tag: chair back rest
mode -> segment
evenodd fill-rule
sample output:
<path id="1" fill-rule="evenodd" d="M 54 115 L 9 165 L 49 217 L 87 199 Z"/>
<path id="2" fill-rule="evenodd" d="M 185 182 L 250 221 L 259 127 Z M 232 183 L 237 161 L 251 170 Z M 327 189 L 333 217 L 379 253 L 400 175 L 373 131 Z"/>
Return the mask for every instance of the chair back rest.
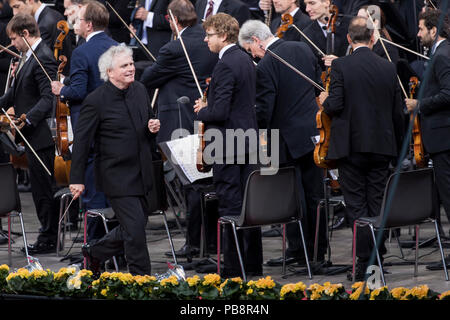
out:
<path id="1" fill-rule="evenodd" d="M 251 173 L 247 181 L 244 196 L 240 218 L 237 224 L 240 226 L 264 225 L 290 222 L 295 218 L 301 218 L 302 213 L 295 169 L 292 167 L 280 168 L 277 173 L 273 175 L 262 175 L 260 169 Z"/>
<path id="2" fill-rule="evenodd" d="M 383 215 L 387 204 L 389 193 L 394 192 L 389 210 L 385 223 L 385 228 L 397 227 L 417 224 L 433 216 L 435 208 L 434 171 L 432 168 L 423 169 L 396 173 L 391 175 L 388 180 L 385 190 L 382 204 L 380 217 L 377 222 L 377 226 L 381 225 Z M 393 184 L 395 176 L 398 176 L 398 183 L 394 191 Z"/>
<path id="3" fill-rule="evenodd" d="M 4 216 L 13 211 L 20 211 L 20 200 L 19 193 L 17 187 L 16 175 L 16 171 L 11 163 L 0 164 L 0 217 Z"/>

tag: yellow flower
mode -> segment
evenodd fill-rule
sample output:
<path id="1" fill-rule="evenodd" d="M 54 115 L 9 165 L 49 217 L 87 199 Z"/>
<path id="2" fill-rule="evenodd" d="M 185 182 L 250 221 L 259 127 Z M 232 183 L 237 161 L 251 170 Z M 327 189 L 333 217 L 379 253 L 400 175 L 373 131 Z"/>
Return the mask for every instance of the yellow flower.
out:
<path id="1" fill-rule="evenodd" d="M 255 291 L 251 288 L 250 287 L 247 291 L 247 295 L 249 295 L 253 293 Z"/>
<path id="2" fill-rule="evenodd" d="M 315 291 L 311 294 L 310 299 L 313 300 L 317 300 L 321 298 L 321 294 L 319 292 Z"/>
<path id="3" fill-rule="evenodd" d="M 170 276 L 169 278 L 163 279 L 160 281 L 161 286 L 165 287 L 166 286 L 170 284 L 174 285 L 174 286 L 178 285 L 178 281 L 176 277 L 177 276 Z"/>
<path id="4" fill-rule="evenodd" d="M 400 300 L 404 299 L 405 294 L 408 290 L 408 289 L 403 287 L 399 287 L 391 290 L 391 292 L 390 292 L 394 299 Z"/>
<path id="5" fill-rule="evenodd" d="M 407 293 L 403 296 L 408 297 L 406 296 L 410 295 L 419 299 L 423 299 L 427 297 L 429 290 L 428 286 L 427 285 L 423 285 L 421 286 L 415 287 L 406 292 Z"/>
<path id="6" fill-rule="evenodd" d="M 134 275 L 134 280 L 138 285 L 142 285 L 151 281 L 150 276 L 146 275 L 142 276 L 140 275 L 136 275 L 135 277 Z"/>
<path id="7" fill-rule="evenodd" d="M 446 291 L 442 293 L 441 294 L 439 298 L 440 300 L 444 300 L 443 299 L 450 296 L 450 290 L 448 291 Z"/>
<path id="8" fill-rule="evenodd" d="M 100 295 L 107 296 L 107 289 L 102 289 L 100 293 L 102 294 Z"/>
<path id="9" fill-rule="evenodd" d="M 200 277 L 197 275 L 196 275 L 192 277 L 188 277 L 186 280 L 186 281 L 190 287 L 196 286 L 200 281 Z"/>
<path id="10" fill-rule="evenodd" d="M 9 269 L 10 270 L 8 265 L 4 264 L 0 266 L 0 271 L 8 271 L 9 273 Z"/>
<path id="11" fill-rule="evenodd" d="M 100 281 L 101 280 L 96 279 L 98 280 L 94 280 L 92 283 L 92 286 L 95 287 L 98 285 L 99 285 Z"/>
<path id="12" fill-rule="evenodd" d="M 265 277 L 267 278 L 262 278 L 257 281 L 256 283 L 256 287 L 262 289 L 273 289 L 271 288 L 275 287 L 275 283 L 270 276 Z"/>
<path id="13" fill-rule="evenodd" d="M 93 274 L 91 270 L 89 270 L 83 269 L 79 271 L 79 276 L 82 277 L 86 276 L 91 277 Z"/>
<path id="14" fill-rule="evenodd" d="M 221 279 L 219 275 L 217 274 L 208 274 L 204 276 L 204 279 L 202 284 L 205 286 L 211 285 L 215 286 L 220 284 L 221 283 Z"/>
<path id="15" fill-rule="evenodd" d="M 244 283 L 243 282 L 243 280 L 239 277 L 234 277 L 236 278 L 231 278 L 231 281 L 236 282 L 240 284 Z"/>

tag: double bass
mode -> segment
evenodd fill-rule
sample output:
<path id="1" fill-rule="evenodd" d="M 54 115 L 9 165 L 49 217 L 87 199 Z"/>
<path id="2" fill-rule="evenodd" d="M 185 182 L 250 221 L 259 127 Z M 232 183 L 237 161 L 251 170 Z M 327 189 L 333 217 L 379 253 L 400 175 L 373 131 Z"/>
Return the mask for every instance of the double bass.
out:
<path id="1" fill-rule="evenodd" d="M 69 109 L 66 103 L 64 103 L 60 100 L 60 96 L 56 96 L 56 107 L 55 111 L 56 131 L 55 142 L 57 155 L 55 156 L 54 169 L 54 176 L 58 186 L 67 186 L 69 182 L 71 162 L 68 158 L 69 156 L 69 144 L 68 123 Z M 68 23 L 64 20 L 62 20 L 57 23 L 57 28 L 61 31 L 55 42 L 54 49 L 54 53 L 55 57 L 60 63 L 58 67 L 57 80 L 60 81 L 62 72 L 67 62 L 67 58 L 63 55 L 59 55 L 59 51 L 63 49 L 63 41 L 69 31 Z"/>
<path id="2" fill-rule="evenodd" d="M 411 120 L 414 118 L 413 128 L 412 133 L 413 147 L 414 157 L 416 164 L 417 168 L 422 168 L 426 167 L 428 162 L 425 153 L 421 133 L 420 124 L 420 120 L 418 115 L 414 116 L 411 112 Z M 410 99 L 413 99 L 418 85 L 419 81 L 417 77 L 411 77 L 409 81 L 409 89 Z"/>
<path id="3" fill-rule="evenodd" d="M 318 97 L 316 99 L 319 109 L 316 115 L 316 122 L 320 137 L 318 143 L 316 143 L 314 151 L 314 162 L 318 167 L 326 169 L 335 169 L 337 166 L 335 160 L 327 160 L 326 157 L 328 153 L 331 129 L 331 118 L 325 113 Z M 333 53 L 334 41 L 334 35 L 336 31 L 336 22 L 338 15 L 338 9 L 336 5 L 331 5 L 330 10 L 331 15 L 327 27 L 327 54 Z M 322 81 L 325 87 L 325 92 L 329 91 L 331 68 L 329 67 L 322 74 Z"/>

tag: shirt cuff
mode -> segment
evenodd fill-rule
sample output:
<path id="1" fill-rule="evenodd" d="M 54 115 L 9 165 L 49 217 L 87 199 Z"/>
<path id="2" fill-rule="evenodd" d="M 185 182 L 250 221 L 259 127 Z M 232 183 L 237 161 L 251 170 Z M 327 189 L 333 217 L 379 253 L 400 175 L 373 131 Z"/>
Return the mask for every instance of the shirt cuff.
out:
<path id="1" fill-rule="evenodd" d="M 153 22 L 154 12 L 149 11 L 148 16 L 147 14 L 147 19 L 144 21 L 143 26 L 144 27 L 152 28 L 153 26 Z"/>

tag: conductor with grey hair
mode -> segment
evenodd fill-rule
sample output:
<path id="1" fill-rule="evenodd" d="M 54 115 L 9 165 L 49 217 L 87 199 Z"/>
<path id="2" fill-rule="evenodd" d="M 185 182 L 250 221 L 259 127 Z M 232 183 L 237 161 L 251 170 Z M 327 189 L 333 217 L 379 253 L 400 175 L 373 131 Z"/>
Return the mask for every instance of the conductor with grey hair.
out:
<path id="1" fill-rule="evenodd" d="M 151 146 L 154 135 L 159 129 L 159 120 L 154 119 L 150 100 L 143 84 L 134 81 L 135 75 L 134 61 L 130 52 L 126 47 L 120 45 L 111 47 L 100 57 L 99 66 L 103 78 L 106 82 L 88 95 L 84 101 L 78 124 L 75 130 L 71 170 L 70 189 L 75 199 L 81 195 L 84 190 L 84 174 L 90 146 L 94 143 L 96 188 L 105 193 L 120 224 L 96 242 L 90 242 L 82 247 L 82 251 L 88 262 L 88 267 L 95 275 L 99 276 L 101 263 L 112 257 L 125 253 L 130 273 L 142 275 L 151 273 L 150 257 L 147 249 L 145 229 L 148 213 L 154 210 L 154 205 L 151 201 L 151 192 L 153 187 L 152 158 Z"/>
<path id="2" fill-rule="evenodd" d="M 304 215 L 302 223 L 305 227 L 305 236 L 308 257 L 312 257 L 315 231 L 317 205 L 322 197 L 322 172 L 315 164 L 313 160 L 314 145 L 311 138 L 318 134 L 316 127 L 315 118 L 318 107 L 315 99 L 317 94 L 313 85 L 266 52 L 270 50 L 317 83 L 320 79 L 320 69 L 317 59 L 309 47 L 305 43 L 294 41 L 285 41 L 272 35 L 268 27 L 260 21 L 249 20 L 241 27 L 239 35 L 239 42 L 241 46 L 255 57 L 261 58 L 256 68 L 256 113 L 259 128 L 268 128 L 268 134 L 272 130 L 279 130 L 279 147 L 280 167 L 292 166 L 296 168 Z M 306 257 L 303 247 L 298 227 L 291 223 L 287 228 L 288 241 L 287 260 L 288 264 L 296 262 L 305 263 Z M 319 238 L 318 261 L 323 260 L 326 252 L 326 236 L 325 229 L 321 228 L 319 232 Z M 268 265 L 274 266 L 282 264 L 283 258 L 276 258 L 268 261 Z M 271 144 L 271 139 L 269 134 L 267 142 Z M 322 220 L 320 226 L 326 226 Z"/>

